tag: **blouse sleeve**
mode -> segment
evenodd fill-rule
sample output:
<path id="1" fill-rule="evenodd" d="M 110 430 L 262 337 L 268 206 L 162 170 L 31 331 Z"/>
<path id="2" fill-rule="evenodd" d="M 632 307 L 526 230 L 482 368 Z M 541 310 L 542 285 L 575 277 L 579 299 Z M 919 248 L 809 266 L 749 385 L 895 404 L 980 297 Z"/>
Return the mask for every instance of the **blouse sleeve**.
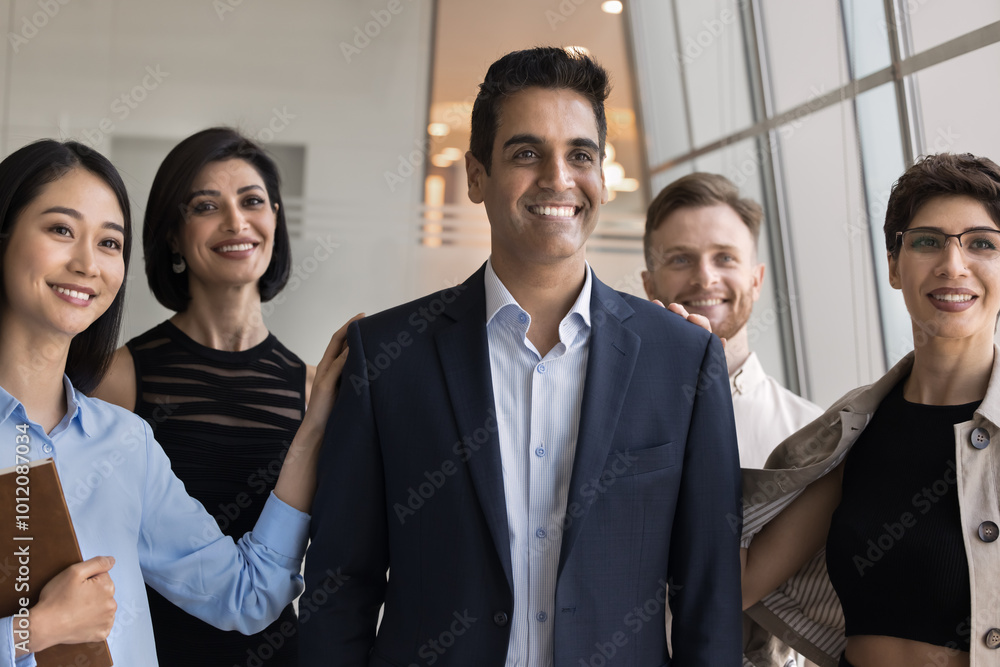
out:
<path id="1" fill-rule="evenodd" d="M 145 581 L 169 600 L 191 614 L 221 629 L 253 634 L 266 628 L 303 589 L 300 569 L 308 534 L 309 516 L 284 503 L 271 493 L 254 528 L 237 542 L 222 533 L 215 520 L 200 503 L 187 494 L 183 484 L 171 471 L 168 457 L 153 437 L 148 425 L 144 423 L 146 444 L 146 467 L 138 545 L 140 564 Z"/>
<path id="2" fill-rule="evenodd" d="M 2 633 L 3 641 L 0 645 L 0 667 L 36 667 L 36 663 L 34 653 L 27 654 L 20 658 L 16 658 L 15 643 L 13 633 L 13 617 L 4 617 L 0 619 L 0 633 Z"/>

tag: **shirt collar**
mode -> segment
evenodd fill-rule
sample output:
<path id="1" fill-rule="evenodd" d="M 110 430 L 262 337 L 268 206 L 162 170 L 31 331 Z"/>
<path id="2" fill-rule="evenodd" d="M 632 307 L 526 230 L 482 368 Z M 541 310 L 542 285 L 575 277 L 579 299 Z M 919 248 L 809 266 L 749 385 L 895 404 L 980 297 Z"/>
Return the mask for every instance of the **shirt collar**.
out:
<path id="1" fill-rule="evenodd" d="M 751 352 L 749 356 L 736 372 L 729 377 L 730 382 L 731 394 L 733 395 L 750 393 L 756 386 L 765 381 L 766 374 L 755 352 Z"/>
<path id="2" fill-rule="evenodd" d="M 62 380 L 67 403 L 67 413 L 53 431 L 54 434 L 68 427 L 73 421 L 77 421 L 84 433 L 88 437 L 92 434 L 94 425 L 90 416 L 87 412 L 81 409 L 81 400 L 88 400 L 77 391 L 65 373 Z M 20 419 L 27 420 L 27 415 L 21 402 L 0 385 L 0 423 L 6 422 L 17 410 Z"/>
<path id="3" fill-rule="evenodd" d="M 487 325 L 491 322 L 501 310 L 508 306 L 514 306 L 519 313 L 526 313 L 510 293 L 494 271 L 491 258 L 487 262 L 484 279 L 485 287 Z M 591 325 L 590 305 L 592 288 L 592 274 L 589 262 L 585 262 L 585 282 L 575 302 L 560 324 L 560 334 L 564 333 L 563 328 L 575 313 L 581 319 L 585 328 L 589 329 Z"/>

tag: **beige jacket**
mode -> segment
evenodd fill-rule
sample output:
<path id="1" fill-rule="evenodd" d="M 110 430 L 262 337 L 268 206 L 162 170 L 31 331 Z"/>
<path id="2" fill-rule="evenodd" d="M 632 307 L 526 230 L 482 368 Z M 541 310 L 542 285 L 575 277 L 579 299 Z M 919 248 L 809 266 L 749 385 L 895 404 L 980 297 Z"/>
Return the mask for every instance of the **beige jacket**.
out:
<path id="1" fill-rule="evenodd" d="M 1000 355 L 995 347 L 994 365 L 987 393 L 971 421 L 955 425 L 955 451 L 960 510 L 971 580 L 971 667 L 983 667 L 1000 664 L 1000 541 L 996 540 L 1000 514 Z M 912 369 L 912 352 L 875 383 L 848 393 L 817 419 L 782 442 L 769 457 L 765 470 L 743 469 L 744 519 L 742 546 L 747 546 L 763 526 L 789 504 L 808 484 L 835 468 L 844 458 L 886 395 Z M 757 623 L 822 667 L 835 667 L 846 642 L 842 609 L 827 575 L 824 549 L 783 585 L 746 612 Z M 759 667 L 769 664 L 763 656 L 753 656 L 751 662 Z"/>

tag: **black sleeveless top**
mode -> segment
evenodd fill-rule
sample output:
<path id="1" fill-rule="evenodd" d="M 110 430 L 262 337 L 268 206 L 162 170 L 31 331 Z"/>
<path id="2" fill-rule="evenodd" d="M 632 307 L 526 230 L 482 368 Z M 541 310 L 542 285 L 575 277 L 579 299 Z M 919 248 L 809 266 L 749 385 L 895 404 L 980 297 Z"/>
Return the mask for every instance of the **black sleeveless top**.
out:
<path id="1" fill-rule="evenodd" d="M 968 562 L 963 540 L 957 484 L 954 425 L 971 420 L 979 402 L 955 406 L 932 406 L 907 402 L 903 397 L 904 379 L 887 395 L 848 454 L 844 470 L 842 500 L 832 517 L 826 549 L 827 571 L 843 607 L 847 636 L 878 635 L 902 638 L 965 651 L 970 651 L 971 590 Z"/>
<path id="2" fill-rule="evenodd" d="M 276 481 L 286 451 L 304 415 L 306 365 L 271 334 L 260 344 L 246 351 L 228 352 L 201 346 L 168 321 L 127 342 L 135 365 L 137 396 L 135 412 L 146 420 L 171 461 L 172 468 L 191 496 L 200 501 L 215 518 L 223 532 L 237 540 L 252 529 Z M 263 632 L 253 636 L 218 629 L 190 615 L 147 587 L 159 664 L 165 666 L 225 666 L 263 663 L 270 667 L 297 665 L 297 632 L 295 611 L 290 604 L 276 621 Z"/>

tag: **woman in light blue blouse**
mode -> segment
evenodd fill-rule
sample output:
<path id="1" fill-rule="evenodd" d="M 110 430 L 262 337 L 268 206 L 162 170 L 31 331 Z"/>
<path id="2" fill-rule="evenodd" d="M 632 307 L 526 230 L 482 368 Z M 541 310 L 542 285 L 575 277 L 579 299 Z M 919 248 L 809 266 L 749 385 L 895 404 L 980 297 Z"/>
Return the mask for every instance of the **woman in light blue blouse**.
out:
<path id="1" fill-rule="evenodd" d="M 0 619 L 0 667 L 35 665 L 34 653 L 53 645 L 94 641 L 107 638 L 115 665 L 154 665 L 156 658 L 143 581 L 190 613 L 219 627 L 251 634 L 266 626 L 301 589 L 299 569 L 306 541 L 316 458 L 346 352 L 343 345 L 345 327 L 335 334 L 319 366 L 309 409 L 286 457 L 278 482 L 253 531 L 236 542 L 221 534 L 214 519 L 186 493 L 145 422 L 130 412 L 86 396 L 104 375 L 117 342 L 122 316 L 131 234 L 128 199 L 119 175 L 105 157 L 79 144 L 44 140 L 22 148 L 0 163 L 0 457 L 0 468 L 15 465 L 15 442 L 30 444 L 30 459 L 54 458 L 84 559 L 46 584 L 30 613 L 29 634 L 21 634 L 9 617 Z M 32 582 L 32 594 L 42 584 Z"/>

